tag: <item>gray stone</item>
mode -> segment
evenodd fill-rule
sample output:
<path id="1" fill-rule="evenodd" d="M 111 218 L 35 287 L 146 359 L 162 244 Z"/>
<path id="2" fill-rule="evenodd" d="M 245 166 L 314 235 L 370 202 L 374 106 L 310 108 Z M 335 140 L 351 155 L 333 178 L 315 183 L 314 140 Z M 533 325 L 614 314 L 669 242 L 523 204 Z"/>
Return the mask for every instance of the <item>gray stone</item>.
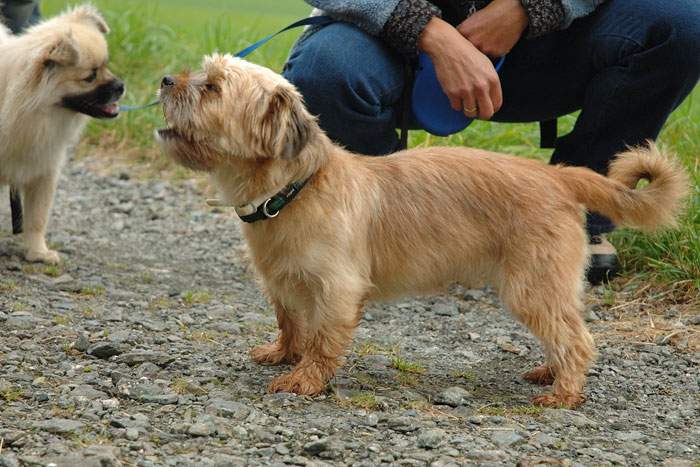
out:
<path id="1" fill-rule="evenodd" d="M 461 387 L 454 386 L 444 390 L 436 396 L 435 401 L 436 403 L 453 407 L 457 407 L 464 404 L 469 401 L 471 397 L 470 393 Z"/>
<path id="2" fill-rule="evenodd" d="M 208 423 L 203 423 L 199 422 L 191 425 L 188 430 L 188 433 L 193 436 L 203 437 L 210 436 L 215 432 L 215 427 Z"/>
<path id="3" fill-rule="evenodd" d="M 524 438 L 512 430 L 498 430 L 491 433 L 491 438 L 494 443 L 499 447 L 508 447 L 514 444 L 521 442 Z"/>
<path id="4" fill-rule="evenodd" d="M 467 301 L 478 301 L 485 297 L 485 293 L 483 290 L 473 289 L 469 289 L 464 292 L 463 299 Z"/>
<path id="5" fill-rule="evenodd" d="M 34 427 L 40 430 L 55 434 L 66 434 L 75 432 L 81 430 L 85 425 L 81 422 L 75 420 L 54 418 L 49 420 L 40 421 L 34 423 Z"/>
<path id="6" fill-rule="evenodd" d="M 417 430 L 418 428 L 414 423 L 413 417 L 394 417 L 387 420 L 388 427 L 396 431 L 403 433 L 407 433 L 412 432 Z"/>
<path id="7" fill-rule="evenodd" d="M 417 444 L 418 447 L 428 449 L 434 449 L 438 447 L 443 442 L 446 435 L 445 431 L 436 427 L 431 429 L 421 430 L 418 435 Z"/>
<path id="8" fill-rule="evenodd" d="M 175 360 L 175 356 L 163 352 L 143 350 L 136 350 L 119 355 L 115 360 L 118 363 L 124 363 L 128 365 L 133 366 L 148 362 L 155 364 L 161 367 L 165 367 L 170 363 Z"/>
<path id="9" fill-rule="evenodd" d="M 244 420 L 249 416 L 252 410 L 250 407 L 238 402 L 225 400 L 215 399 L 216 400 L 211 400 L 206 409 L 206 413 L 214 414 L 218 416 L 239 420 Z"/>
<path id="10" fill-rule="evenodd" d="M 379 419 L 378 415 L 374 413 L 371 413 L 366 416 L 364 421 L 365 425 L 372 427 L 376 427 L 378 425 Z"/>
<path id="11" fill-rule="evenodd" d="M 508 456 L 506 452 L 502 450 L 473 450 L 465 452 L 465 457 L 476 460 L 487 461 L 496 461 L 506 459 Z"/>
<path id="12" fill-rule="evenodd" d="M 311 441 L 307 443 L 303 446 L 303 450 L 308 453 L 313 455 L 317 455 L 324 451 L 328 450 L 331 445 L 330 438 L 322 438 L 320 439 Z"/>
<path id="13" fill-rule="evenodd" d="M 89 348 L 89 340 L 87 334 L 83 332 L 80 332 L 74 343 L 74 348 L 79 351 L 84 352 Z"/>
<path id="14" fill-rule="evenodd" d="M 143 402 L 151 402 L 163 405 L 168 404 L 174 404 L 178 402 L 178 395 L 174 393 L 166 393 L 163 388 L 157 385 L 148 383 L 143 383 L 135 386 L 129 391 L 129 395 L 133 398 Z"/>
<path id="15" fill-rule="evenodd" d="M 126 438 L 129 440 L 134 441 L 138 439 L 139 437 L 139 433 L 138 429 L 134 428 L 127 428 L 125 434 Z"/>
<path id="16" fill-rule="evenodd" d="M 122 354 L 126 349 L 124 346 L 110 342 L 98 342 L 90 347 L 87 351 L 87 353 L 98 358 L 103 359 L 108 359 L 111 357 Z"/>
<path id="17" fill-rule="evenodd" d="M 452 302 L 448 303 L 439 303 L 432 306 L 432 310 L 436 315 L 441 316 L 455 316 L 459 314 L 458 308 L 456 304 Z"/>
<path id="18" fill-rule="evenodd" d="M 0 454 L 0 467 L 19 467 L 19 462 L 14 456 L 10 455 L 8 455 Z"/>
<path id="19" fill-rule="evenodd" d="M 80 385 L 73 389 L 70 394 L 73 397 L 85 400 L 105 399 L 107 398 L 107 394 L 101 391 L 95 389 L 91 386 L 85 385 Z"/>
<path id="20" fill-rule="evenodd" d="M 580 413 L 571 410 L 563 409 L 545 409 L 543 413 L 543 418 L 556 423 L 566 426 L 574 426 L 578 428 L 592 427 L 596 427 L 597 423 Z"/>

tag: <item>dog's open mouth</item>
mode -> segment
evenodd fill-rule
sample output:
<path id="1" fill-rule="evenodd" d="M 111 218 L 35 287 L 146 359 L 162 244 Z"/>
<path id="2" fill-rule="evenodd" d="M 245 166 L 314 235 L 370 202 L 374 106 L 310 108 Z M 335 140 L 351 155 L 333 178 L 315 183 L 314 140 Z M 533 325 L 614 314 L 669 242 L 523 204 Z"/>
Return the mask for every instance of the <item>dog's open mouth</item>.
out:
<path id="1" fill-rule="evenodd" d="M 61 105 L 66 108 L 98 119 L 110 119 L 119 116 L 119 107 L 118 102 L 124 92 L 124 87 L 122 82 L 116 80 L 99 87 L 88 93 L 67 96 L 62 99 Z"/>
<path id="2" fill-rule="evenodd" d="M 158 129 L 157 132 L 159 137 L 164 140 L 168 140 L 177 138 L 180 136 L 179 134 L 175 129 L 171 128 L 164 128 L 162 129 Z"/>
<path id="3" fill-rule="evenodd" d="M 85 96 L 71 96 L 63 99 L 62 105 L 67 108 L 94 118 L 103 119 L 108 119 L 117 117 L 119 114 L 119 107 L 117 99 L 112 99 L 105 103 L 95 102 L 90 99 L 86 99 Z"/>

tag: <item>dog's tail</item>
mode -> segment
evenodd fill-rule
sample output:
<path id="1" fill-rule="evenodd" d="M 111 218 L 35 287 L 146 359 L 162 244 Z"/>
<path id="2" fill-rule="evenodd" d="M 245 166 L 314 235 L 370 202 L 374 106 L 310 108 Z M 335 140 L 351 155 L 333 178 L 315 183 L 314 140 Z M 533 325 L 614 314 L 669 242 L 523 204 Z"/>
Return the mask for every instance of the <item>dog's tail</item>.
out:
<path id="1" fill-rule="evenodd" d="M 674 226 L 683 202 L 689 191 L 689 181 L 686 171 L 676 162 L 663 155 L 653 143 L 649 142 L 647 146 L 633 148 L 618 155 L 609 168 L 608 178 L 584 168 L 562 167 L 560 173 L 566 184 L 575 195 L 577 200 L 591 210 L 602 214 L 611 219 L 616 225 L 645 230 Z M 641 188 L 636 188 L 640 180 L 648 180 L 649 184 Z"/>

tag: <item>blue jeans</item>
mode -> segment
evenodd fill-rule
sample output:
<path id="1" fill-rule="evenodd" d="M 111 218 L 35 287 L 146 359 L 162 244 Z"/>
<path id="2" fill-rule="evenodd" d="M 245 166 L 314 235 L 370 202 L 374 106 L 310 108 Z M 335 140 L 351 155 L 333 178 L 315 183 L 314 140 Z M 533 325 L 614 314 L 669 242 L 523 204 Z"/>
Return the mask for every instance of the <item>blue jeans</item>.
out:
<path id="1" fill-rule="evenodd" d="M 521 40 L 509 54 L 500 74 L 505 104 L 492 120 L 499 122 L 528 122 L 546 120 L 582 110 L 572 132 L 558 139 L 551 162 L 587 167 L 604 174 L 612 157 L 628 145 L 637 145 L 656 138 L 670 114 L 694 88 L 700 76 L 700 2 L 696 0 L 675 0 L 671 2 L 656 0 L 609 0 L 590 15 L 574 22 L 570 28 L 533 39 Z M 404 83 L 402 59 L 379 40 L 346 23 L 333 23 L 303 37 L 293 50 L 283 73 L 303 94 L 310 111 L 319 117 L 320 125 L 332 139 L 353 151 L 370 155 L 383 155 L 397 150 L 399 146 L 396 128 L 400 122 L 400 104 Z M 591 235 L 612 231 L 614 227 L 608 219 L 592 214 L 587 225 Z"/>
<path id="2" fill-rule="evenodd" d="M 0 10 L 1 16 L 5 18 L 7 25 L 14 34 L 19 33 L 27 27 L 38 22 L 40 18 L 39 4 L 39 0 L 5 0 Z"/>

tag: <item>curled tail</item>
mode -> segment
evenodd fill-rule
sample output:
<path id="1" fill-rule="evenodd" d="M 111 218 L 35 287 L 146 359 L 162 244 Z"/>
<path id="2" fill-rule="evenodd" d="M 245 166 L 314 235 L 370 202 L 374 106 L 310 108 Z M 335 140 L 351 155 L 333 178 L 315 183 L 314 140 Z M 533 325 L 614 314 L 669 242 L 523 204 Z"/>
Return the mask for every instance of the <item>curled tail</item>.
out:
<path id="1" fill-rule="evenodd" d="M 602 214 L 611 219 L 616 225 L 645 230 L 652 230 L 662 227 L 674 226 L 683 202 L 689 191 L 689 181 L 685 170 L 676 162 L 663 155 L 653 143 L 649 142 L 647 146 L 634 148 L 619 154 L 610 166 L 607 178 L 586 168 L 560 167 L 560 174 L 579 202 L 583 204 L 591 210 Z M 644 179 L 648 180 L 649 184 L 641 188 L 636 188 L 639 181 Z"/>

